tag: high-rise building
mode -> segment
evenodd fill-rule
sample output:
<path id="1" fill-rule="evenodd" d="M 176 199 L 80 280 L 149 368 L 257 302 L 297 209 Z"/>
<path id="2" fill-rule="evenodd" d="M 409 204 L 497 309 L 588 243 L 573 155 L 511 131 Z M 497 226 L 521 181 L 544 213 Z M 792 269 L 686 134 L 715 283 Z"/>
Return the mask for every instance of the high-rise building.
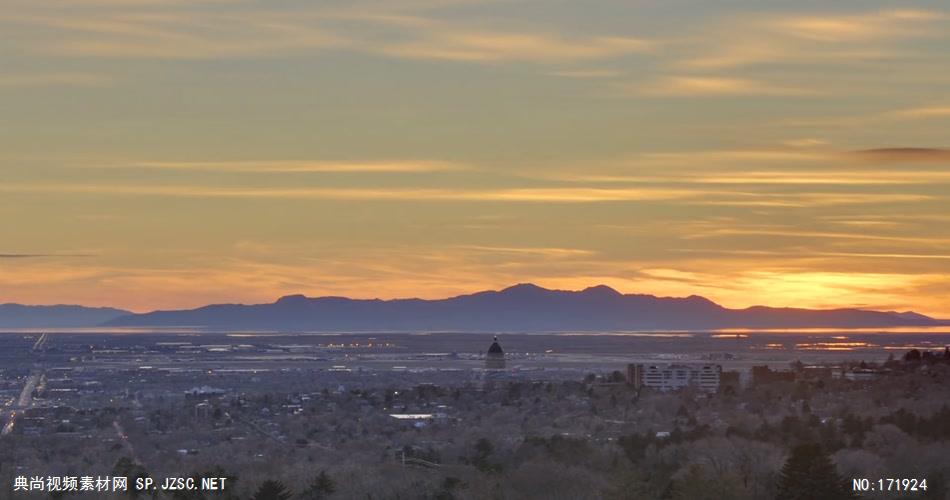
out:
<path id="1" fill-rule="evenodd" d="M 659 365 L 629 364 L 627 370 L 627 382 L 637 388 L 646 387 L 662 391 L 676 390 L 692 386 L 708 392 L 716 392 L 719 388 L 722 366 L 717 364 L 703 364 L 699 365 L 675 364 Z"/>

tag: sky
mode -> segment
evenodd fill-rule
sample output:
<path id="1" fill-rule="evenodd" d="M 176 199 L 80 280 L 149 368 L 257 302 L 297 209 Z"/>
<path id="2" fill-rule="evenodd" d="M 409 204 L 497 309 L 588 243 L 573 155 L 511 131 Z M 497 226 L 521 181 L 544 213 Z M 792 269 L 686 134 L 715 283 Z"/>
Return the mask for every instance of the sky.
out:
<path id="1" fill-rule="evenodd" d="M 285 294 L 437 298 L 526 282 L 571 290 L 604 283 L 623 292 L 673 296 L 702 295 L 727 306 L 857 307 L 918 312 L 950 318 L 950 97 L 950 8 L 942 1 L 607 0 L 592 2 L 553 0 L 358 0 L 313 2 L 278 0 L 0 0 L 0 302 L 113 306 L 143 311 L 237 302 L 270 302 Z"/>

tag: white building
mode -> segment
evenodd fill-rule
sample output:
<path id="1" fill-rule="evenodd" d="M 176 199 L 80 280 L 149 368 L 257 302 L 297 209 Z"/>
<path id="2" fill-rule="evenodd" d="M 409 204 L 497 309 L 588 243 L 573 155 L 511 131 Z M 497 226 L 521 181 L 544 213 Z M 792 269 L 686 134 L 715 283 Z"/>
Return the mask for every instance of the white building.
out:
<path id="1" fill-rule="evenodd" d="M 628 382 L 637 388 L 646 387 L 662 391 L 678 390 L 689 386 L 693 386 L 708 392 L 717 392 L 720 384 L 721 365 L 713 364 L 678 364 L 656 365 L 630 364 L 627 371 Z"/>

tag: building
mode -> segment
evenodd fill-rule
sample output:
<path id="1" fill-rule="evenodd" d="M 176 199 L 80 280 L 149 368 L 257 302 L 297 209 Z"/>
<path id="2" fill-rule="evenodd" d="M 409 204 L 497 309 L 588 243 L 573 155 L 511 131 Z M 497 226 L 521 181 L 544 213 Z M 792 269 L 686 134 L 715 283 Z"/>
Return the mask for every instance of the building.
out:
<path id="1" fill-rule="evenodd" d="M 809 380 L 828 380 L 832 378 L 835 370 L 840 371 L 840 367 L 820 365 L 804 365 L 799 372 L 799 373 L 802 378 Z"/>
<path id="2" fill-rule="evenodd" d="M 198 387 L 195 387 L 184 392 L 186 397 L 197 397 L 220 396 L 225 394 L 227 392 L 225 390 L 212 387 L 208 386 L 202 386 Z"/>
<path id="3" fill-rule="evenodd" d="M 498 338 L 496 335 L 493 342 L 487 352 L 485 364 L 485 369 L 492 370 L 500 370 L 505 369 L 506 365 L 504 352 L 498 342 Z"/>
<path id="4" fill-rule="evenodd" d="M 738 371 L 722 371 L 720 374 L 720 390 L 725 391 L 729 388 L 733 393 L 737 392 L 742 388 L 741 377 L 741 373 Z"/>
<path id="5" fill-rule="evenodd" d="M 627 381 L 636 388 L 646 387 L 662 391 L 676 390 L 692 386 L 708 392 L 716 392 L 719 388 L 722 369 L 721 365 L 713 364 L 698 364 L 692 365 L 680 364 L 658 365 L 630 364 L 627 369 Z"/>
<path id="6" fill-rule="evenodd" d="M 753 366 L 751 370 L 752 374 L 752 381 L 754 385 L 788 382 L 795 382 L 795 372 L 788 370 L 772 370 L 766 365 L 761 366 Z"/>
<path id="7" fill-rule="evenodd" d="M 843 376 L 846 380 L 853 381 L 870 381 L 879 377 L 883 373 L 880 371 L 875 369 L 865 368 L 854 368 L 849 371 L 844 371 Z"/>

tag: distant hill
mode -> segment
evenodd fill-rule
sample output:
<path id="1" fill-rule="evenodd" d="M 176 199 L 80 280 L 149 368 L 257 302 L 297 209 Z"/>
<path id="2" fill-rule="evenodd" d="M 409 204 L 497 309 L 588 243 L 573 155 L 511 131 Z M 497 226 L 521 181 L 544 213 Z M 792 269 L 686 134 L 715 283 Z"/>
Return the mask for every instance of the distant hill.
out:
<path id="1" fill-rule="evenodd" d="M 122 316 L 108 321 L 105 325 L 149 327 L 184 326 L 230 329 L 345 331 L 422 330 L 475 331 L 579 331 L 657 329 L 770 328 L 795 328 L 818 327 L 841 328 L 910 326 L 932 326 L 946 323 L 918 314 L 873 311 L 854 309 L 815 310 L 786 308 L 754 307 L 744 309 L 727 309 L 703 297 L 670 298 L 636 294 L 622 294 L 609 287 L 601 285 L 578 291 L 549 290 L 532 284 L 519 284 L 500 291 L 487 291 L 438 300 L 408 299 L 384 300 L 361 300 L 338 297 L 309 298 L 301 295 L 285 296 L 273 303 L 252 305 L 222 304 L 181 311 L 160 311 Z"/>
<path id="2" fill-rule="evenodd" d="M 60 327 L 83 327 L 98 326 L 113 319 L 132 314 L 128 311 L 112 308 L 93 308 L 71 305 L 34 306 L 33 305 L 7 304 L 0 304 L 0 328 L 37 328 Z"/>

